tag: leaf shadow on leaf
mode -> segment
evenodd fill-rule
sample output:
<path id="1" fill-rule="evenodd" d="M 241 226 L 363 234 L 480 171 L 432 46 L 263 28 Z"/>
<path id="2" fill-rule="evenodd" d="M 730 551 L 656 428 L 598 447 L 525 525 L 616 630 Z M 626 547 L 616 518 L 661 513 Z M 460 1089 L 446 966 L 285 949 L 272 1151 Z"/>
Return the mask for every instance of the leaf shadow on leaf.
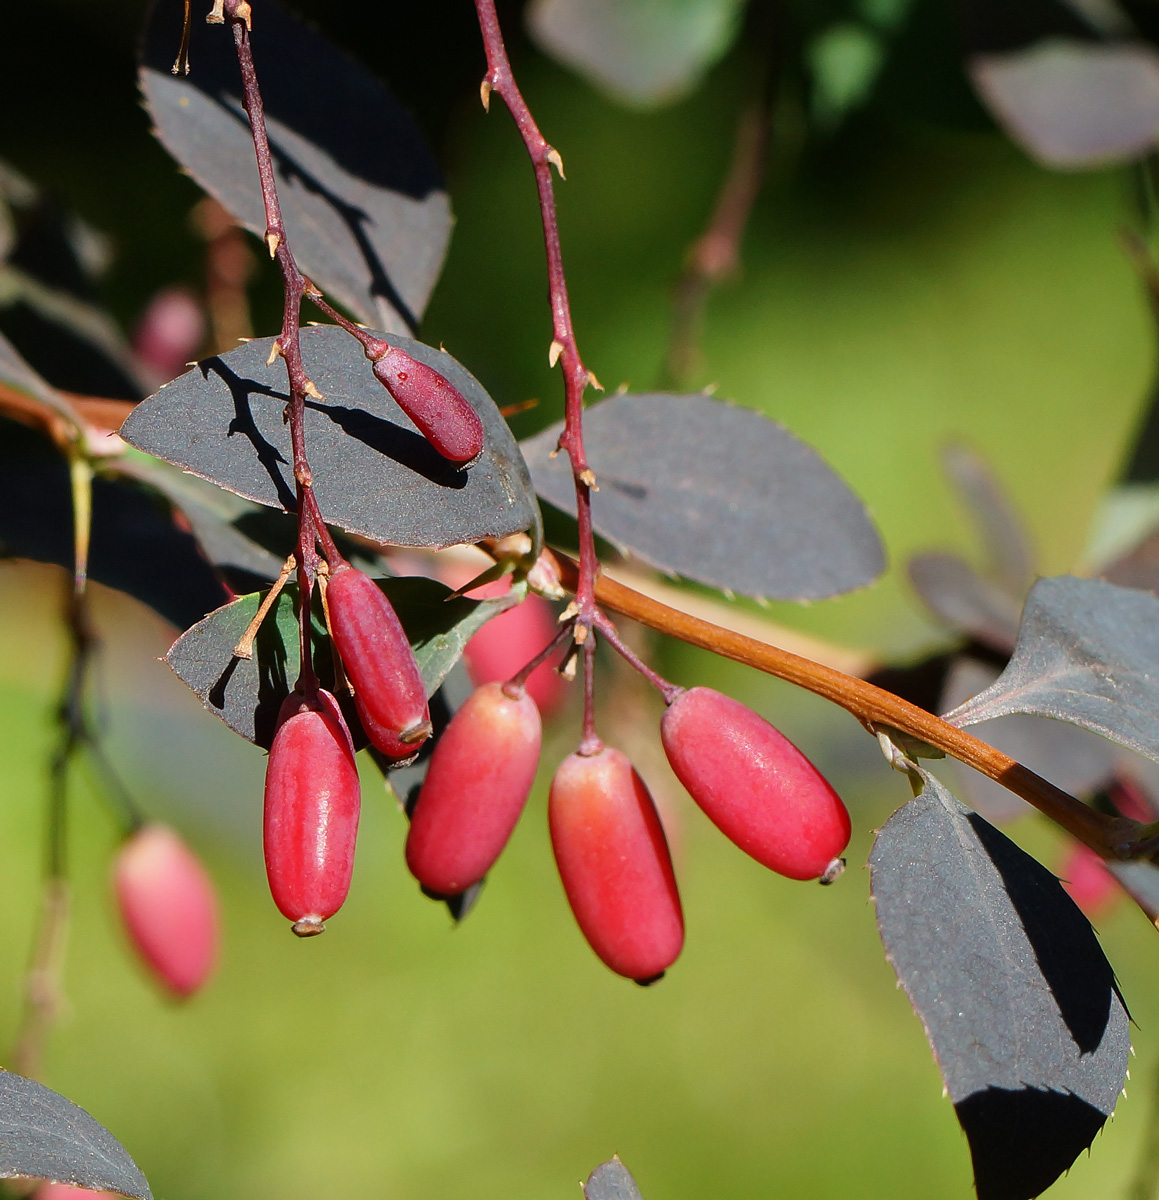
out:
<path id="1" fill-rule="evenodd" d="M 370 295 L 386 300 L 405 322 L 412 336 L 418 336 L 419 319 L 395 287 L 367 235 L 365 227 L 372 219 L 366 211 L 342 199 L 340 195 L 325 186 L 317 176 L 308 170 L 271 136 L 270 153 L 279 172 L 288 181 L 300 183 L 306 191 L 321 198 L 330 205 L 346 227 L 363 258 L 370 277 Z M 250 126 L 243 113 L 228 102 L 219 92 L 213 97 L 227 114 L 235 119 L 249 136 Z M 405 189 L 397 187 L 391 179 L 374 181 L 406 194 Z M 296 129 L 301 129 L 300 116 L 287 121 Z M 388 155 L 377 155 L 378 159 L 387 159 Z M 424 192 L 414 196 L 421 199 Z"/>
<path id="2" fill-rule="evenodd" d="M 1113 995 L 1117 995 L 1126 1010 L 1109 961 L 1104 957 L 1091 923 L 1076 906 L 1050 902 L 1059 886 L 1057 879 L 978 814 L 970 813 L 967 819 L 1001 877 L 1007 893 L 1021 921 L 1041 971 L 1055 999 L 1061 1015 L 1081 1053 L 1090 1054 L 1100 1045 L 1110 1016 Z"/>
<path id="3" fill-rule="evenodd" d="M 363 410 L 337 405 L 307 401 L 306 406 L 327 416 L 348 435 L 438 485 L 458 490 L 466 486 L 468 479 L 467 471 L 444 458 L 421 434 Z"/>
<path id="4" fill-rule="evenodd" d="M 1074 1160 L 1076 1145 L 1089 1147 L 1108 1118 L 1100 1110 L 1074 1094 L 1030 1087 L 1015 1090 L 993 1086 L 971 1094 L 953 1107 L 969 1142 L 978 1200 L 1026 1200 L 1045 1191 Z"/>
<path id="5" fill-rule="evenodd" d="M 418 327 L 418 315 L 400 294 L 367 229 L 375 224 L 373 216 L 338 193 L 290 152 L 281 129 L 324 153 L 342 172 L 365 185 L 421 202 L 444 188 L 437 164 L 403 110 L 364 69 L 275 4 L 265 4 L 255 48 L 275 167 L 284 181 L 295 182 L 325 203 L 347 230 L 369 276 L 368 293 L 388 303 L 413 333 Z M 187 88 L 195 88 L 229 123 L 240 125 L 248 139 L 250 126 L 242 108 L 240 77 L 230 38 L 195 22 L 191 55 L 194 70 L 179 81 Z M 181 30 L 180 7 L 157 3 L 147 22 L 142 59 L 154 79 L 153 88 L 171 85 L 169 67 Z M 359 104 L 359 121 L 334 121 L 334 100 L 321 100 L 317 92 L 332 79 L 340 79 L 342 87 L 328 90 L 350 104 Z M 306 79 L 317 81 L 319 87 L 302 86 Z"/>
<path id="6" fill-rule="evenodd" d="M 260 395 L 278 399 L 283 405 L 289 402 L 289 395 L 251 379 L 243 379 L 228 367 L 219 356 L 200 361 L 198 367 L 204 379 L 215 373 L 228 387 L 237 413 L 228 428 L 228 436 L 243 435 L 252 443 L 259 462 L 267 472 L 277 492 L 280 502 L 287 511 L 296 511 L 296 499 L 278 466 L 289 466 L 283 454 L 263 436 L 257 426 L 250 404 L 250 395 Z"/>

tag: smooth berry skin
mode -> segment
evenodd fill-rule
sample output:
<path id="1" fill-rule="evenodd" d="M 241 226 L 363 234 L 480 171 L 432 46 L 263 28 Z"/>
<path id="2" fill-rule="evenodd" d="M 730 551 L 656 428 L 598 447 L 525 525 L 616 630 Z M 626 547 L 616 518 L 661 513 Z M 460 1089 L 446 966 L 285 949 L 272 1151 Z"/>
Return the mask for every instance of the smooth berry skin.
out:
<path id="1" fill-rule="evenodd" d="M 458 390 L 441 374 L 426 364 L 417 360 L 398 347 L 390 347 L 373 364 L 374 374 L 435 450 L 443 457 L 456 464 L 466 464 L 476 459 L 483 450 L 484 432 L 480 417 Z"/>
<path id="2" fill-rule="evenodd" d="M 94 1197 L 104 1197 L 110 1200 L 116 1200 L 115 1194 L 104 1191 L 95 1191 L 64 1183 L 50 1182 L 45 1182 L 38 1187 L 33 1195 L 34 1200 L 83 1200 Z"/>
<path id="3" fill-rule="evenodd" d="M 415 754 L 430 732 L 430 718 L 424 683 L 404 629 L 387 597 L 368 575 L 344 563 L 331 574 L 327 588 L 327 603 L 332 638 L 355 693 L 355 705 L 371 744 L 393 760 L 405 759 Z"/>
<path id="4" fill-rule="evenodd" d="M 267 763 L 264 812 L 264 848 L 268 880 L 275 904 L 301 937 L 323 932 L 323 922 L 336 913 L 345 901 L 351 882 L 360 809 L 360 787 L 351 739 L 333 695 L 320 690 L 308 697 L 293 692 L 284 704 Z"/>
<path id="5" fill-rule="evenodd" d="M 469 640 L 464 650 L 464 657 L 469 675 L 474 683 L 502 682 L 509 679 L 548 645 L 559 629 L 555 613 L 550 604 L 539 595 L 529 594 L 521 603 L 489 620 Z M 545 719 L 557 712 L 567 697 L 567 683 L 555 669 L 564 652 L 562 647 L 558 655 L 536 668 L 527 679 L 526 688 Z"/>
<path id="6" fill-rule="evenodd" d="M 554 853 L 567 898 L 581 930 L 598 957 L 614 972 L 645 984 L 660 977 L 681 953 L 684 935 L 682 910 L 668 847 L 660 819 L 646 786 L 623 753 L 606 746 L 594 755 L 571 754 L 559 767 L 552 782 L 549 801 L 549 826 Z"/>
<path id="7" fill-rule="evenodd" d="M 214 888 L 204 867 L 173 830 L 163 825 L 145 825 L 122 846 L 114 861 L 112 876 L 117 905 L 132 943 L 155 977 L 175 996 L 185 998 L 198 991 L 211 976 L 216 962 L 219 942 L 218 906 Z"/>
<path id="8" fill-rule="evenodd" d="M 662 743 L 673 770 L 695 802 L 729 839 L 767 868 L 792 879 L 807 880 L 822 878 L 847 847 L 851 831 L 850 817 L 840 797 L 806 756 L 774 727 L 740 702 L 709 688 L 696 687 L 682 693 L 670 704 L 661 721 Z"/>
<path id="9" fill-rule="evenodd" d="M 525 806 L 534 781 L 542 737 L 541 718 L 534 701 L 524 689 L 510 696 L 501 683 L 493 682 L 476 689 L 454 715 L 437 742 L 414 810 L 406 844 L 406 862 L 412 874 L 430 891 L 443 896 L 454 895 L 482 880 L 503 851 Z"/>

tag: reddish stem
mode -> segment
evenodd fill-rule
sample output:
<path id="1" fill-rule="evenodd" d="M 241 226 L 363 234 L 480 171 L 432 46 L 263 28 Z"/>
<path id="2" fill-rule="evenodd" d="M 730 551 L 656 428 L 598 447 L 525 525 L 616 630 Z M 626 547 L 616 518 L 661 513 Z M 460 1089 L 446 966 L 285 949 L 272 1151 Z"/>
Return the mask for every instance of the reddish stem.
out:
<path id="1" fill-rule="evenodd" d="M 224 13 L 231 25 L 242 78 L 244 107 L 250 122 L 266 218 L 266 244 L 281 270 L 284 293 L 283 322 L 277 345 L 286 365 L 290 396 L 286 409 L 290 427 L 299 527 L 297 558 L 298 566 L 300 643 L 301 663 L 298 686 L 307 690 L 317 687 L 311 656 L 310 623 L 312 587 L 319 561 L 317 543 L 321 541 L 328 560 L 341 559 L 323 519 L 314 494 L 312 473 L 308 461 L 304 427 L 305 397 L 318 394 L 305 369 L 300 347 L 300 307 L 308 282 L 296 264 L 289 245 L 279 201 L 262 100 L 250 45 L 249 6 L 244 0 L 225 0 Z"/>
<path id="2" fill-rule="evenodd" d="M 514 120 L 534 168 L 544 236 L 553 331 L 551 361 L 561 363 L 565 390 L 565 425 L 558 446 L 569 455 L 576 491 L 579 552 L 579 577 L 576 591 L 577 629 L 592 629 L 596 617 L 595 584 L 598 568 L 591 519 L 591 492 L 596 480 L 587 463 L 583 438 L 583 395 L 587 384 L 594 380 L 580 358 L 571 317 L 569 298 L 562 258 L 551 171 L 553 165 L 562 172 L 561 158 L 543 137 L 514 79 L 493 0 L 474 0 L 488 65 L 481 92 L 486 106 L 493 91 L 502 98 Z M 592 711 L 592 654 L 584 647 L 585 688 L 584 738 L 595 738 Z"/>

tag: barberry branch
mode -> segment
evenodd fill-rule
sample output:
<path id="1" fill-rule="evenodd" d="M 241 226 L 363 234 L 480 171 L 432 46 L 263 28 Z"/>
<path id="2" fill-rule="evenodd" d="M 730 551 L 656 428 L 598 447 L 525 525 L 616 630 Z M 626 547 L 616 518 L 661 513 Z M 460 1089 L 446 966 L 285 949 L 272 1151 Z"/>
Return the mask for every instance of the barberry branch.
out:
<path id="1" fill-rule="evenodd" d="M 290 394 L 286 412 L 290 428 L 299 525 L 297 556 L 301 669 L 299 683 L 307 689 L 316 685 L 310 646 L 310 618 L 312 587 L 319 561 L 317 546 L 319 541 L 328 560 L 341 560 L 317 505 L 307 453 L 304 426 L 306 396 L 320 397 L 305 369 L 300 346 L 300 314 L 302 297 L 310 285 L 296 263 L 289 244 L 282 215 L 264 115 L 264 108 L 251 49 L 251 6 L 244 0 L 224 0 L 209 18 L 223 17 L 231 26 L 242 79 L 243 102 L 251 128 L 266 219 L 265 243 L 282 274 L 284 299 L 282 328 L 274 349 L 285 361 Z"/>
<path id="2" fill-rule="evenodd" d="M 575 592 L 577 611 L 575 630 L 578 645 L 592 629 L 596 614 L 595 583 L 599 568 L 591 519 L 591 493 L 597 484 L 586 458 L 583 435 L 583 395 L 588 384 L 598 385 L 580 357 L 571 316 L 569 296 L 564 270 L 551 171 L 553 165 L 563 179 L 562 159 L 541 133 L 515 81 L 493 0 L 474 0 L 488 65 L 480 93 L 487 109 L 492 94 L 498 94 L 512 115 L 534 168 L 544 235 L 553 335 L 548 357 L 552 366 L 561 365 L 565 392 L 565 423 L 557 449 L 567 453 L 572 468 L 577 504 L 579 563 Z M 595 746 L 593 695 L 594 656 L 586 647 L 583 654 L 585 677 L 584 744 Z"/>
<path id="3" fill-rule="evenodd" d="M 873 733 L 898 730 L 951 756 L 1008 788 L 1107 859 L 1128 859 L 1154 851 L 1149 829 L 1128 818 L 1110 816 L 1087 806 L 989 744 L 885 690 L 856 677 L 680 611 L 602 576 L 596 583 L 595 596 L 600 605 L 685 642 L 765 672 L 813 692 L 846 709 Z M 574 591 L 580 579 L 576 562 L 556 553 L 562 586 Z"/>

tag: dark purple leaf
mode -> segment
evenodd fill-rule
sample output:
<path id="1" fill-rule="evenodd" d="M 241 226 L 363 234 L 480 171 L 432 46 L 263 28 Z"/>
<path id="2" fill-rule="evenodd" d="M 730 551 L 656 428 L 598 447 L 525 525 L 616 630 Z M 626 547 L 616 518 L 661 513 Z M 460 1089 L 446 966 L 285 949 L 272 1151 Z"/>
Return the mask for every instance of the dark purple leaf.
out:
<path id="1" fill-rule="evenodd" d="M 823 598 L 866 585 L 884 569 L 881 542 L 860 500 L 814 451 L 782 426 L 760 414 L 698 394 L 620 394 L 591 407 L 585 417 L 585 446 L 600 490 L 592 496 L 595 530 L 623 551 L 652 566 L 701 583 L 750 596 L 783 599 Z M 565 454 L 550 459 L 562 426 L 557 424 L 521 444 L 540 495 L 558 508 L 574 515 L 575 505 L 571 471 Z"/>
<path id="2" fill-rule="evenodd" d="M 437 165 L 409 115 L 372 74 L 271 0 L 264 0 L 255 12 L 252 46 L 264 103 L 282 210 L 290 244 L 300 267 L 316 284 L 368 324 L 413 334 L 440 271 L 451 227 L 449 204 Z M 152 6 L 144 35 L 140 85 L 159 140 L 184 168 L 244 226 L 264 237 L 266 223 L 249 126 L 242 106 L 239 70 L 230 29 L 193 20 L 190 75 L 183 77 L 170 74 L 180 41 L 183 5 L 162 0 Z"/>
<path id="3" fill-rule="evenodd" d="M 1122 752 L 1095 734 L 1069 724 L 1023 715 L 1012 715 L 985 722 L 974 731 L 978 737 L 1075 796 L 1086 796 L 1107 786 Z M 955 764 L 963 798 L 991 824 L 1006 823 L 1034 811 L 1025 801 L 996 782 L 967 767 Z M 991 685 L 998 676 L 998 669 L 963 656 L 955 661 L 946 679 L 941 711 L 950 709 Z"/>
<path id="4" fill-rule="evenodd" d="M 986 459 L 964 446 L 952 444 L 943 449 L 942 461 L 945 472 L 972 518 L 989 561 L 987 573 L 1006 591 L 1021 598 L 1033 579 L 1033 551 L 1024 525 Z"/>
<path id="5" fill-rule="evenodd" d="M 170 649 L 165 661 L 199 697 L 206 708 L 244 738 L 266 748 L 272 740 L 278 710 L 297 678 L 300 662 L 295 588 L 286 588 L 259 630 L 252 659 L 238 659 L 232 651 L 257 611 L 261 596 L 256 593 L 242 597 L 214 612 L 185 632 Z M 515 595 L 479 602 L 460 597 L 449 601 L 450 589 L 435 581 L 418 577 L 378 580 L 407 632 L 430 696 L 434 693 L 460 656 L 467 640 L 485 621 L 518 601 Z M 315 667 L 325 687 L 334 686 L 328 637 L 316 611 L 312 626 Z"/>
<path id="6" fill-rule="evenodd" d="M 583 1187 L 585 1200 L 642 1200 L 641 1194 L 633 1177 L 616 1155 L 612 1160 L 602 1163 L 591 1173 Z"/>
<path id="7" fill-rule="evenodd" d="M 485 450 L 467 470 L 454 467 L 429 445 L 374 376 L 359 344 L 336 326 L 317 326 L 301 331 L 305 367 L 325 399 L 307 401 L 306 436 L 317 497 L 326 521 L 378 541 L 415 546 L 439 546 L 503 536 L 537 525 L 538 511 L 526 468 L 508 426 L 481 385 L 449 354 L 397 336 L 390 340 L 447 377 L 476 409 L 485 428 Z M 261 504 L 293 509 L 294 495 L 289 429 L 283 419 L 288 387 L 283 362 L 266 363 L 274 339 L 266 337 L 202 362 L 135 408 L 120 430 L 131 444 Z"/>
<path id="8" fill-rule="evenodd" d="M 224 602 L 227 593 L 190 534 L 177 527 L 167 503 L 133 481 L 96 476 L 93 483 L 93 518 L 88 573 L 91 579 L 134 596 L 181 629 Z M 0 419 L 0 554 L 59 564 L 71 574 L 74 566 L 73 515 L 71 485 L 67 463 L 55 446 L 32 429 Z"/>
<path id="9" fill-rule="evenodd" d="M 921 598 L 937 617 L 956 631 L 966 634 L 980 643 L 1007 655 L 1016 641 L 1021 603 L 999 587 L 982 577 L 963 559 L 953 553 L 925 553 L 912 556 L 907 567 L 911 583 Z"/>
<path id="10" fill-rule="evenodd" d="M 1104 581 L 1063 576 L 1038 580 L 1028 595 L 1017 644 L 1011 661 L 994 684 L 946 716 L 960 728 L 1012 713 L 1034 714 L 1079 725 L 1152 758 L 1159 759 L 1159 599 L 1150 593 L 1117 587 Z"/>
<path id="11" fill-rule="evenodd" d="M 1114 1109 L 1125 1078 L 1130 1050 L 1129 1018 L 1109 965 L 1090 925 L 1051 873 L 949 793 L 932 775 L 920 771 L 924 790 L 896 813 L 878 834 L 870 860 L 872 890 L 885 951 L 924 1026 L 947 1089 L 970 1146 L 979 1200 L 1029 1200 L 1044 1191 L 1088 1147 Z"/>
<path id="12" fill-rule="evenodd" d="M 0 1069 L 0 1178 L 40 1178 L 93 1190 L 106 1190 L 143 1200 L 152 1200 L 151 1190 L 143 1174 L 113 1135 L 77 1105 L 36 1082 Z"/>

